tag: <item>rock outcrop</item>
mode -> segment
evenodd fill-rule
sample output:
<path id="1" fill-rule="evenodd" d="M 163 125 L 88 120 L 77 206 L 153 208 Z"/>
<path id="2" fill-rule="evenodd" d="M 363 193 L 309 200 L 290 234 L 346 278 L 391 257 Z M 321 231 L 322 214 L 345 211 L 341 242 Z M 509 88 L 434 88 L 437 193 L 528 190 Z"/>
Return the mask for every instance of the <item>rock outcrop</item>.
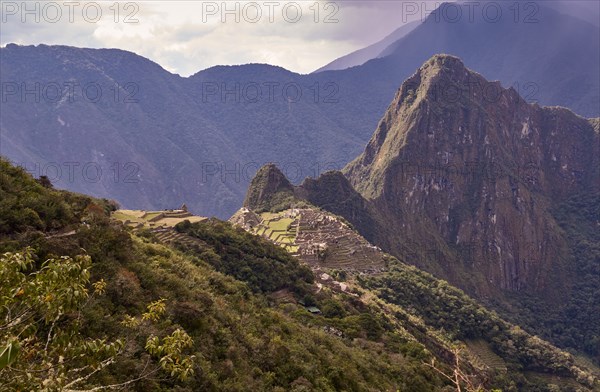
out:
<path id="1" fill-rule="evenodd" d="M 277 205 L 285 202 L 289 200 L 293 197 L 294 190 L 293 186 L 275 164 L 267 164 L 260 169 L 252 180 L 246 195 L 243 206 L 256 211 L 260 211 L 271 210 Z"/>

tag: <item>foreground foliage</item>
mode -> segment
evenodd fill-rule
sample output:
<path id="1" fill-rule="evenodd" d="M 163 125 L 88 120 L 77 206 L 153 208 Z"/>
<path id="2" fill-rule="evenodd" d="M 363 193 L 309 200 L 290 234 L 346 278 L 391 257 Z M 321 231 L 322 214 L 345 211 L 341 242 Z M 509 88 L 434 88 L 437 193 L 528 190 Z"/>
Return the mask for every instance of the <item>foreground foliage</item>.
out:
<path id="1" fill-rule="evenodd" d="M 0 260 L 0 281 L 4 282 L 0 289 L 0 342 L 4 342 L 0 349 L 0 377 L 5 388 L 14 390 L 59 391 L 87 390 L 86 385 L 89 379 L 99 372 L 118 361 L 125 343 L 120 339 L 110 341 L 105 338 L 83 338 L 80 333 L 82 310 L 91 299 L 88 293 L 91 261 L 88 256 L 64 257 L 46 260 L 37 270 L 31 249 L 27 249 L 22 253 L 5 253 Z M 192 339 L 183 331 L 179 329 L 162 340 L 155 336 L 149 337 L 145 348 L 161 364 L 152 371 L 143 374 L 137 379 L 147 377 L 161 367 L 184 381 L 192 372 L 191 361 L 193 357 L 182 355 L 182 351 L 192 345 Z M 155 304 L 150 305 L 143 318 L 157 322 L 165 309 Z M 91 285 L 94 296 L 105 293 L 106 281 L 100 280 Z M 134 379 L 117 384 L 103 385 L 101 389 L 123 387 L 138 380 Z"/>

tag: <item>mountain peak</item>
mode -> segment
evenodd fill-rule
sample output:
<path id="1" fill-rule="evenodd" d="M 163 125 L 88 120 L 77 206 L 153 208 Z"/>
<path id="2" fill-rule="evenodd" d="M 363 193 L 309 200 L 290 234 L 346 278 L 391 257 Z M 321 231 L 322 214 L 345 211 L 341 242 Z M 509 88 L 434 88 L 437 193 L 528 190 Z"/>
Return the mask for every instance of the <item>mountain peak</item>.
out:
<path id="1" fill-rule="evenodd" d="M 255 176 L 255 178 L 265 177 L 274 178 L 283 178 L 286 182 L 285 176 L 277 166 L 275 163 L 267 163 L 260 168 Z"/>
<path id="2" fill-rule="evenodd" d="M 247 192 L 243 206 L 258 211 L 271 210 L 277 205 L 293 198 L 294 188 L 286 177 L 276 165 L 272 163 L 268 163 L 260 168 L 252 180 Z"/>
<path id="3" fill-rule="evenodd" d="M 418 68 L 416 72 L 403 83 L 380 123 L 362 155 L 346 167 L 345 172 L 355 179 L 363 179 L 353 184 L 367 198 L 375 197 L 381 193 L 383 184 L 380 174 L 396 160 L 409 142 L 413 144 L 433 145 L 436 134 L 452 133 L 454 130 L 444 124 L 453 120 L 457 115 L 494 112 L 498 111 L 511 112 L 507 108 L 523 108 L 528 106 L 513 89 L 504 89 L 498 81 L 490 82 L 479 74 L 467 68 L 460 58 L 445 54 L 438 54 L 433 56 Z M 365 184 L 369 184 L 369 190 L 365 189 Z M 420 140 L 424 134 L 426 139 Z M 433 128 L 439 128 L 436 133 Z"/>
<path id="4" fill-rule="evenodd" d="M 587 192 L 596 192 L 597 172 L 588 168 L 597 167 L 598 134 L 594 129 L 597 123 L 580 117 L 566 109 L 549 108 L 527 103 L 513 88 L 505 89 L 497 82 L 491 82 L 469 69 L 456 57 L 441 55 L 430 58 L 402 86 L 361 156 L 345 167 L 344 173 L 356 191 L 371 204 L 382 218 L 380 226 L 391 232 L 377 245 L 398 243 L 399 239 L 409 236 L 419 240 L 437 235 L 440 243 L 456 245 L 468 243 L 492 245 L 496 250 L 478 256 L 490 263 L 484 281 L 503 290 L 547 290 L 535 274 L 543 269 L 522 268 L 524 261 L 548 268 L 554 263 L 550 255 L 561 252 L 564 243 L 558 230 L 547 236 L 548 227 L 556 227 L 546 209 L 546 200 L 561 202 L 571 195 Z M 556 238 L 556 245 L 545 245 L 548 238 Z M 395 216 L 396 228 L 388 229 L 393 220 Z M 397 255 L 406 249 L 397 248 Z"/>
<path id="5" fill-rule="evenodd" d="M 410 106 L 428 97 L 430 102 L 449 103 L 455 103 L 473 98 L 474 93 L 487 87 L 488 82 L 482 76 L 466 67 L 460 58 L 446 54 L 436 54 L 419 67 L 417 71 L 403 83 L 397 94 L 395 102 L 397 107 L 406 102 Z M 495 83 L 498 88 L 502 90 L 500 83 Z"/>
<path id="6" fill-rule="evenodd" d="M 435 54 L 427 61 L 420 67 L 420 70 L 435 69 L 452 69 L 467 70 L 464 64 L 460 58 L 456 56 L 448 54 Z"/>

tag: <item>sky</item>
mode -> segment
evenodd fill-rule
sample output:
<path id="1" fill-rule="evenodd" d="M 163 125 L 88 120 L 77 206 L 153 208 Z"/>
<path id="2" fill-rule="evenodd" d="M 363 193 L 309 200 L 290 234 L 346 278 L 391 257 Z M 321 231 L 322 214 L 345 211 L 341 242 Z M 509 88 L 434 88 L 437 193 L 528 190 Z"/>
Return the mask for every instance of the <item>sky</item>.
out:
<path id="1" fill-rule="evenodd" d="M 96 48 L 117 48 L 131 51 L 155 61 L 170 72 L 187 76 L 215 65 L 230 65 L 252 63 L 265 63 L 281 66 L 297 73 L 309 73 L 344 55 L 378 41 L 403 24 L 418 19 L 423 19 L 441 3 L 437 1 L 317 0 L 275 1 L 230 0 L 208 1 L 199 0 L 177 1 L 11 1 L 1 0 L 0 46 L 15 43 L 24 45 L 55 44 Z M 578 7 L 579 13 L 587 7 Z M 583 5 L 593 4 L 584 0 Z"/>
<path id="2" fill-rule="evenodd" d="M 35 1 L 29 2 L 23 7 L 21 1 L 3 1 L 1 7 L 0 45 L 4 46 L 9 43 L 26 44 L 57 44 L 97 48 L 118 48 L 135 52 L 156 62 L 171 72 L 186 76 L 215 65 L 227 64 L 268 63 L 301 73 L 309 73 L 343 55 L 378 41 L 406 22 L 419 17 L 420 10 L 407 9 L 398 1 L 336 1 L 314 0 L 278 1 L 142 1 L 130 2 L 98 1 L 94 2 L 78 1 L 78 5 L 72 5 L 67 1 L 57 1 L 50 5 Z M 423 10 L 435 7 L 436 2 L 430 2 Z"/>

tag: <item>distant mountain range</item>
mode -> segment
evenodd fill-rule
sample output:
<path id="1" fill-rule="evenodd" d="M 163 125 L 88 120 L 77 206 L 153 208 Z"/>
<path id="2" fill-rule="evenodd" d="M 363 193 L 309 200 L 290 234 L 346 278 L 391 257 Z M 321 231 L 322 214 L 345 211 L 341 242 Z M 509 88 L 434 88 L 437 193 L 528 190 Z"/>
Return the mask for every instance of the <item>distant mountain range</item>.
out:
<path id="1" fill-rule="evenodd" d="M 582 19 L 589 23 L 600 26 L 600 7 L 597 2 L 585 0 L 550 0 L 548 1 L 544 1 L 543 5 L 553 8 L 562 13 Z"/>
<path id="2" fill-rule="evenodd" d="M 8 46 L 0 50 L 3 87 L 2 117 L 0 121 L 0 154 L 26 166 L 33 175 L 47 174 L 57 186 L 98 196 L 116 198 L 124 207 L 144 209 L 172 208 L 184 202 L 197 214 L 227 217 L 237 210 L 252 176 L 263 163 L 275 161 L 296 184 L 308 176 L 316 177 L 328 169 L 339 169 L 360 153 L 399 85 L 433 54 L 446 53 L 460 56 L 468 66 L 479 71 L 487 78 L 500 80 L 505 87 L 512 86 L 525 98 L 542 104 L 567 106 L 582 116 L 599 116 L 599 28 L 574 17 L 562 14 L 540 4 L 535 23 L 524 23 L 523 14 L 516 24 L 509 9 L 502 10 L 504 17 L 496 23 L 488 23 L 478 12 L 473 22 L 465 18 L 451 24 L 445 16 L 444 5 L 406 35 L 387 48 L 382 57 L 348 69 L 301 75 L 268 65 L 222 66 L 210 68 L 187 78 L 171 74 L 156 64 L 132 53 L 114 49 L 95 50 L 60 46 Z M 68 86 L 74 86 L 75 94 L 71 100 Z M 37 86 L 39 93 L 26 93 Z M 64 90 L 59 93 L 54 82 Z"/>

